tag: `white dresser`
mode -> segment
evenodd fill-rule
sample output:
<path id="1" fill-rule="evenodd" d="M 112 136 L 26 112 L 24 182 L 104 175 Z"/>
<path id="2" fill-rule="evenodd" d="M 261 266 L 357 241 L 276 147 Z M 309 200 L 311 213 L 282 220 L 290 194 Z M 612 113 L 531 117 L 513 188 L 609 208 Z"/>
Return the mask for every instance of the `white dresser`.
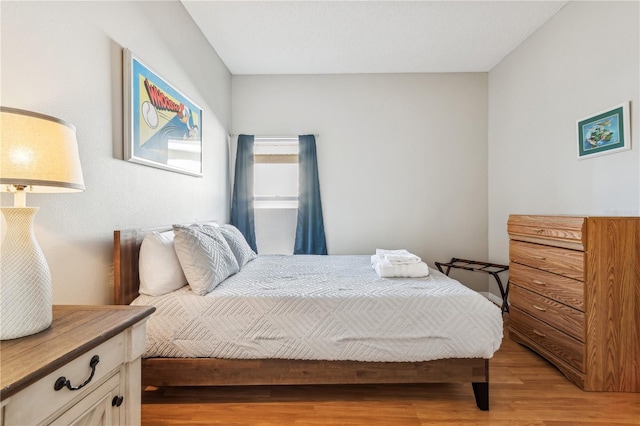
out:
<path id="1" fill-rule="evenodd" d="M 141 356 L 145 347 L 145 319 L 156 309 L 152 307 L 111 306 L 54 306 L 52 327 L 42 332 L 18 339 L 2 341 L 0 345 L 1 404 L 0 426 L 26 425 L 140 425 L 141 389 Z"/>

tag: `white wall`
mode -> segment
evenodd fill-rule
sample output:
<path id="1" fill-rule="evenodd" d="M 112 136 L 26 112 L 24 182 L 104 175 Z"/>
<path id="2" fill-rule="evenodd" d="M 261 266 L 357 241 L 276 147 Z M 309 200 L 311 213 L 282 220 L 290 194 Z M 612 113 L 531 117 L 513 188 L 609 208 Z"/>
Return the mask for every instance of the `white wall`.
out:
<path id="1" fill-rule="evenodd" d="M 377 248 L 406 248 L 418 254 L 433 266 L 434 262 L 449 260 L 452 256 L 487 259 L 487 73 L 462 74 L 330 75 L 266 76 L 232 76 L 232 129 L 234 134 L 279 135 L 316 134 L 325 227 L 329 254 L 370 254 Z M 479 273 L 464 283 L 486 291 L 486 278 Z"/>
<path id="2" fill-rule="evenodd" d="M 75 124 L 87 192 L 77 194 L 29 195 L 26 204 L 40 207 L 35 226 L 36 236 L 48 260 L 53 280 L 53 299 L 56 304 L 103 304 L 112 302 L 112 242 L 114 229 L 158 225 L 207 219 L 227 220 L 229 208 L 227 130 L 230 118 L 231 76 L 179 2 L 15 2 L 1 1 L 1 46 L 2 50 L 1 105 L 35 111 L 61 118 Z M 122 47 L 128 48 L 155 71 L 175 85 L 203 109 L 203 138 L 204 178 L 197 178 L 122 161 Z M 11 205 L 12 199 L 6 194 L 1 197 L 3 206 Z"/>
<path id="3" fill-rule="evenodd" d="M 76 124 L 87 191 L 81 194 L 29 195 L 27 204 L 41 207 L 36 220 L 36 234 L 52 269 L 55 303 L 110 303 L 112 287 L 112 235 L 113 229 L 206 219 L 227 220 L 229 207 L 226 129 L 259 135 L 318 134 L 318 152 L 329 253 L 368 253 L 379 247 L 407 247 L 431 263 L 455 256 L 506 262 L 508 258 L 506 223 L 509 213 L 640 214 L 640 163 L 638 106 L 640 86 L 639 6 L 637 2 L 572 2 L 487 74 L 330 75 L 326 76 L 238 76 L 232 77 L 178 2 L 1 2 L 1 104 L 41 112 Z M 121 47 L 129 49 L 203 108 L 205 177 L 200 179 L 120 161 L 122 137 Z M 631 100 L 632 151 L 577 161 L 575 120 L 626 100 Z M 606 23 L 606 31 L 593 31 L 593 22 Z M 12 198 L 2 195 L 2 205 L 9 205 Z M 483 279 L 474 287 L 483 290 Z"/>
<path id="4" fill-rule="evenodd" d="M 571 2 L 491 71 L 489 78 L 489 257 L 496 262 L 506 262 L 508 258 L 508 237 L 505 229 L 508 215 L 514 213 L 547 214 L 640 215 L 640 124 L 638 112 L 640 108 L 640 4 L 636 2 L 608 2 Z M 631 116 L 632 150 L 578 161 L 576 121 L 624 101 L 631 101 Z"/>

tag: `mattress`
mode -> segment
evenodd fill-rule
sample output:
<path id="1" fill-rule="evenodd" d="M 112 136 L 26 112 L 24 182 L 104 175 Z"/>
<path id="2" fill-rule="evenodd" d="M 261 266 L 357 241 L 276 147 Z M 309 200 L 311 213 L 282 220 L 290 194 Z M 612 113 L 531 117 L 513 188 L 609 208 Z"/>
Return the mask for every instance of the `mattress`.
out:
<path id="1" fill-rule="evenodd" d="M 370 265 L 370 256 L 261 255 L 206 295 L 202 297 L 191 292 L 188 286 L 162 296 L 140 296 L 131 304 L 156 306 L 156 311 L 147 322 L 147 346 L 143 357 L 204 357 L 234 359 L 285 359 L 413 362 L 447 358 L 490 358 L 501 344 L 503 333 L 501 309 L 479 294 L 434 269 L 425 278 L 379 278 Z"/>

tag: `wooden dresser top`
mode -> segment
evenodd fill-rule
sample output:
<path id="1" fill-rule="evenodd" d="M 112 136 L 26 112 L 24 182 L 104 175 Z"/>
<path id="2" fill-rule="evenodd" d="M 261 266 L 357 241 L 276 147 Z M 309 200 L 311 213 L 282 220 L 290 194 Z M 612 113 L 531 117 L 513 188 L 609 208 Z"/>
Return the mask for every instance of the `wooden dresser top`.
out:
<path id="1" fill-rule="evenodd" d="M 34 335 L 0 342 L 0 380 L 1 386 L 0 399 L 5 399 L 21 390 L 75 358 L 100 344 L 153 313 L 156 308 L 141 306 L 110 305 L 82 306 L 57 306 L 53 306 L 53 321 L 51 327 Z"/>

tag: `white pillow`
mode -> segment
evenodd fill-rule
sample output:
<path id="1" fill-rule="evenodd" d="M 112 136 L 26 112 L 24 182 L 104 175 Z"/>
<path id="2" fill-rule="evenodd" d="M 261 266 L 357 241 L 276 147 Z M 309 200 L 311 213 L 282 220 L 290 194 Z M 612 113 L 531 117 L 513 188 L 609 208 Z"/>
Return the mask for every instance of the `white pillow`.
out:
<path id="1" fill-rule="evenodd" d="M 249 245 L 240 230 L 231 224 L 224 224 L 218 228 L 229 245 L 238 263 L 239 268 L 242 268 L 248 262 L 257 258 L 257 255 Z"/>
<path id="2" fill-rule="evenodd" d="M 180 288 L 187 284 L 187 280 L 184 274 L 175 251 L 174 244 L 174 231 L 161 232 L 154 231 L 145 236 L 141 245 L 139 255 L 139 269 L 140 285 L 139 292 L 146 295 L 157 296 L 171 292 Z"/>
<path id="3" fill-rule="evenodd" d="M 175 249 L 184 273 L 193 292 L 199 295 L 206 295 L 229 276 L 239 271 L 239 267 L 236 259 L 228 244 L 216 226 L 195 224 L 190 226 L 174 225 L 175 239 Z"/>

